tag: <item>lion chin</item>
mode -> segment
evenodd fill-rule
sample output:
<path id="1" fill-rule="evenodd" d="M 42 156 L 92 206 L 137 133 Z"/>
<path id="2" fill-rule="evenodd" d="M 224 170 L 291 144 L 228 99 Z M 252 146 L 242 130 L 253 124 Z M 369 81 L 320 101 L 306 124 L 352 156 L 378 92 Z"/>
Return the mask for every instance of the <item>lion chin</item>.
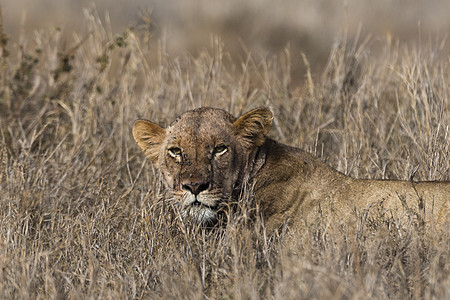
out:
<path id="1" fill-rule="evenodd" d="M 188 207 L 183 209 L 181 215 L 183 219 L 190 220 L 200 225 L 213 225 L 218 222 L 217 221 L 217 212 L 212 209 L 206 206 L 200 204 L 200 205 Z"/>

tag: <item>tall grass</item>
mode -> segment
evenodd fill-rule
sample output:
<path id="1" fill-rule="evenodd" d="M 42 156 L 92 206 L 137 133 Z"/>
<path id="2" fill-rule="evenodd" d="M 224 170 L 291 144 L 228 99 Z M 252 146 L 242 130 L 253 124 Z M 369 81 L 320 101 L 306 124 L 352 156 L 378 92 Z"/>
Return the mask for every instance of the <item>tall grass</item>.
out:
<path id="1" fill-rule="evenodd" d="M 241 213 L 232 216 L 226 227 L 208 231 L 181 222 L 165 193 L 165 188 L 156 169 L 142 154 L 131 138 L 131 125 L 136 118 L 147 118 L 165 125 L 185 110 L 203 105 L 224 108 L 237 115 L 255 106 L 269 106 L 275 115 L 272 137 L 314 153 L 342 172 L 360 178 L 392 178 L 422 180 L 450 180 L 449 55 L 438 45 L 407 45 L 389 38 L 382 42 L 380 56 L 370 52 L 374 42 L 369 39 L 350 42 L 344 38 L 334 44 L 322 76 L 316 80 L 306 71 L 302 85 L 292 83 L 290 68 L 293 60 L 302 60 L 308 66 L 308 58 L 286 50 L 270 58 L 256 58 L 249 54 L 237 64 L 231 54 L 224 52 L 220 38 L 212 39 L 210 47 L 193 57 L 187 54 L 171 57 L 165 52 L 164 43 L 154 48 L 149 31 L 137 28 L 114 36 L 93 12 L 86 12 L 87 35 L 74 34 L 72 43 L 64 43 L 60 30 L 41 30 L 18 43 L 11 40 L 1 30 L 0 146 L 0 298 L 231 298 L 235 299 L 276 298 L 341 298 L 409 298 L 444 299 L 450 297 L 450 232 L 423 228 L 412 219 L 405 218 L 406 226 L 397 226 L 399 221 L 384 215 L 369 217 L 361 210 L 355 238 L 321 218 L 307 230 L 295 255 L 283 252 L 282 235 L 273 237 L 265 231 L 262 219 L 250 220 L 249 214 L 259 215 L 250 195 L 243 195 Z"/>

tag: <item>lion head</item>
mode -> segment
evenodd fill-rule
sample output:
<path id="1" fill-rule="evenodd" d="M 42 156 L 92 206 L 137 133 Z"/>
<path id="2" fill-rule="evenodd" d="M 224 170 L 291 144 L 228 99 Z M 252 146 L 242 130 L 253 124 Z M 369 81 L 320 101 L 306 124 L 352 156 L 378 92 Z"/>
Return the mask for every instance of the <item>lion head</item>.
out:
<path id="1" fill-rule="evenodd" d="M 257 150 L 264 142 L 272 124 L 272 113 L 267 108 L 258 108 L 248 112 L 238 118 L 221 109 L 203 107 L 186 112 L 178 117 L 169 127 L 163 128 L 147 120 L 137 120 L 133 126 L 133 136 L 139 146 L 156 165 L 161 172 L 176 201 L 181 206 L 182 216 L 191 218 L 200 223 L 209 224 L 217 222 L 218 213 L 230 200 L 234 199 L 249 171 L 253 162 L 251 158 Z"/>

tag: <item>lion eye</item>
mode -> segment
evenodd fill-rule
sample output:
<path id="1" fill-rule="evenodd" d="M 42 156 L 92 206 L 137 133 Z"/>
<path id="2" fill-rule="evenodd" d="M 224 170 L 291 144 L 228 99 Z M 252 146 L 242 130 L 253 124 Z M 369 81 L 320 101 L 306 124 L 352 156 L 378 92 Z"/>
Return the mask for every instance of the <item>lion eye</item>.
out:
<path id="1" fill-rule="evenodd" d="M 214 148 L 214 155 L 219 156 L 225 153 L 228 149 L 225 145 L 219 145 Z"/>
<path id="2" fill-rule="evenodd" d="M 171 147 L 173 148 L 169 148 L 168 151 L 169 155 L 173 157 L 177 157 L 181 155 L 181 151 L 182 152 L 180 148 L 176 147 Z"/>

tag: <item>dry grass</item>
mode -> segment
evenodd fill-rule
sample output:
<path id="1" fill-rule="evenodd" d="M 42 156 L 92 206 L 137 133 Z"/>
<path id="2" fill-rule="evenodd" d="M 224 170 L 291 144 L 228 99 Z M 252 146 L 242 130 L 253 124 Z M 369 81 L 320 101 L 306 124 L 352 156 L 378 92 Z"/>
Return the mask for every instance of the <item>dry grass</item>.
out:
<path id="1" fill-rule="evenodd" d="M 319 155 L 342 172 L 361 178 L 392 178 L 424 180 L 450 180 L 449 100 L 450 60 L 439 44 L 408 46 L 391 39 L 382 42 L 381 55 L 371 55 L 369 41 L 360 40 L 349 46 L 344 38 L 334 45 L 322 77 L 314 81 L 307 71 L 303 85 L 294 85 L 290 76 L 291 54 L 287 50 L 274 57 L 257 60 L 249 55 L 237 65 L 232 54 L 225 53 L 219 39 L 213 40 L 210 47 L 195 57 L 184 55 L 169 58 L 162 45 L 150 48 L 148 32 L 138 28 L 113 37 L 94 14 L 88 14 L 86 23 L 91 35 L 74 37 L 75 42 L 68 48 L 62 40 L 60 31 L 43 30 L 21 43 L 15 43 L 2 34 L 0 73 L 0 298 L 178 298 L 189 299 L 306 298 L 327 299 L 370 298 L 379 299 L 410 298 L 443 299 L 450 297 L 450 232 L 425 228 L 407 216 L 402 220 L 393 220 L 384 214 L 369 219 L 361 210 L 356 239 L 321 219 L 310 227 L 296 255 L 284 254 L 279 238 L 266 236 L 262 220 L 250 221 L 248 210 L 254 209 L 249 195 L 242 198 L 242 214 L 234 214 L 226 228 L 203 230 L 182 223 L 164 197 L 164 188 L 154 167 L 143 156 L 131 137 L 131 124 L 136 118 L 145 117 L 166 125 L 177 115 L 189 108 L 206 105 L 224 108 L 237 115 L 255 106 L 266 105 L 274 111 L 276 118 L 271 136 Z M 149 63 L 155 56 L 157 63 Z"/>

